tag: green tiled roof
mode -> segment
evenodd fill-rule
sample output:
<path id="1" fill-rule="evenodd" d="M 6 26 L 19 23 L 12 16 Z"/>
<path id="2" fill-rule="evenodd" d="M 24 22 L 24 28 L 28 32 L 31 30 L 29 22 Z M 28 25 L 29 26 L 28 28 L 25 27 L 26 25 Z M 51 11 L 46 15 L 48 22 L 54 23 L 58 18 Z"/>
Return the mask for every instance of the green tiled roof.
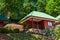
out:
<path id="1" fill-rule="evenodd" d="M 55 18 L 58 20 L 60 19 L 60 15 Z"/>
<path id="2" fill-rule="evenodd" d="M 42 12 L 33 11 L 30 13 L 22 19 L 19 21 L 21 21 L 31 16 L 34 16 L 42 18 L 46 18 L 56 20 L 55 18 L 47 14 Z"/>

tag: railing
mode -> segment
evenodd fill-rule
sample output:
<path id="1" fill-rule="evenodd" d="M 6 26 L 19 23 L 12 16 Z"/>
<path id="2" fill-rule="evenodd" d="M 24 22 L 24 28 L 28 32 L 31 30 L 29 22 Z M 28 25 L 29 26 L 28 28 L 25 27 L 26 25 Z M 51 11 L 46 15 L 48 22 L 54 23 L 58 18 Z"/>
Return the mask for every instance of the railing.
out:
<path id="1" fill-rule="evenodd" d="M 45 35 L 46 34 L 45 30 L 37 29 L 32 28 L 28 30 L 27 29 L 26 33 L 30 32 L 40 34 Z"/>

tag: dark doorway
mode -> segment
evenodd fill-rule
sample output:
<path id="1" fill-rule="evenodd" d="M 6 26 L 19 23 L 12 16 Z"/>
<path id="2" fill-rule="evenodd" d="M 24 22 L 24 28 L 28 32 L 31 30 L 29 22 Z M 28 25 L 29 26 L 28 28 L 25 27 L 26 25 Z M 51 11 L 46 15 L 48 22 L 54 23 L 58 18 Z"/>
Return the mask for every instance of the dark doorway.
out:
<path id="1" fill-rule="evenodd" d="M 38 24 L 39 29 L 43 29 L 41 30 L 45 29 L 44 25 L 44 21 L 42 20 L 43 21 L 39 21 Z"/>

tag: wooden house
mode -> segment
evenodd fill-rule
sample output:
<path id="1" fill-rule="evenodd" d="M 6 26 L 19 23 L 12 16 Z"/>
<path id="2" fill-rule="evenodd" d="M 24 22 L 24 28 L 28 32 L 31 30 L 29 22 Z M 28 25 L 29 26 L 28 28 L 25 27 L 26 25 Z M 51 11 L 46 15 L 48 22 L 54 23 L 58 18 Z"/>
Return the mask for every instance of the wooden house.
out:
<path id="1" fill-rule="evenodd" d="M 57 19 L 47 14 L 42 12 L 33 11 L 30 13 L 18 22 L 21 24 L 26 23 L 28 25 L 26 26 L 29 30 L 29 28 L 34 28 L 43 30 L 47 28 L 48 27 L 52 29 L 53 29 L 54 25 L 53 25 L 56 20 Z"/>
<path id="2" fill-rule="evenodd" d="M 59 21 L 56 21 L 56 26 L 60 26 L 60 15 L 59 15 L 55 18 Z"/>
<path id="3" fill-rule="evenodd" d="M 0 15 L 0 28 L 5 27 L 3 26 L 7 23 L 8 19 L 5 17 Z"/>

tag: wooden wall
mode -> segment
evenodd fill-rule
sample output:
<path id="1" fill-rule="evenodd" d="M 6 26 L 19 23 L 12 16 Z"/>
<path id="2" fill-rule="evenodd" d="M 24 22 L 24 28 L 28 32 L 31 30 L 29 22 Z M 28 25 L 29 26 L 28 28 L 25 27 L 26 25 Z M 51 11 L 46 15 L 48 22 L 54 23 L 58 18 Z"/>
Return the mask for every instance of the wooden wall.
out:
<path id="1" fill-rule="evenodd" d="M 54 27 L 53 23 L 54 25 L 54 21 L 46 20 L 44 20 L 44 24 L 45 28 L 50 27 L 48 28 L 53 28 Z M 52 26 L 48 26 L 48 22 L 51 22 L 52 24 Z"/>
<path id="2" fill-rule="evenodd" d="M 38 22 L 34 21 L 28 21 L 30 20 L 26 21 L 28 29 L 29 28 L 34 28 L 45 29 L 45 28 L 50 26 L 48 26 L 48 22 L 52 22 L 53 25 L 54 21 L 44 20 Z M 53 26 L 50 27 L 51 29 Z"/>
<path id="3" fill-rule="evenodd" d="M 32 21 L 26 21 L 28 28 L 35 28 L 44 29 L 44 21 L 38 21 L 40 22 Z"/>

